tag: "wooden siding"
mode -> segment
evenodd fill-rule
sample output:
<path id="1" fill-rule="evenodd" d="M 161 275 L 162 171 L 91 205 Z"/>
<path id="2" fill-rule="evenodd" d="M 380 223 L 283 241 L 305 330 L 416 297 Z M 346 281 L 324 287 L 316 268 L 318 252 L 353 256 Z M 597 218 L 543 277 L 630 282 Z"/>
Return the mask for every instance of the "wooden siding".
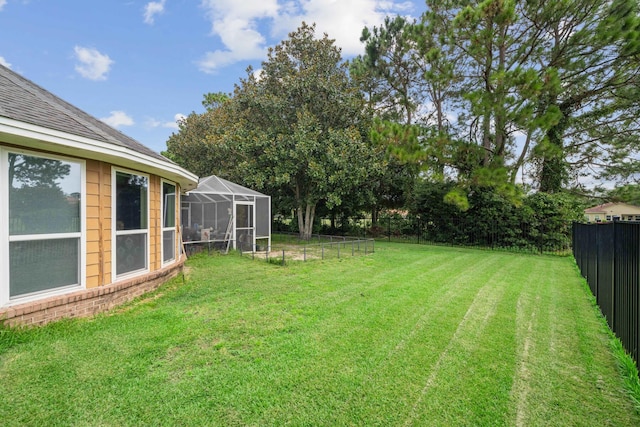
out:
<path id="1" fill-rule="evenodd" d="M 112 217 L 113 213 L 112 188 L 112 174 L 114 170 L 111 163 L 85 158 L 85 225 L 86 251 L 84 255 L 86 275 L 84 279 L 86 288 L 61 295 L 48 296 L 41 299 L 0 308 L 0 325 L 29 325 L 42 324 L 65 317 L 87 316 L 106 310 L 156 288 L 166 280 L 179 274 L 186 258 L 180 255 L 179 229 L 181 209 L 178 197 L 175 205 L 176 213 L 176 239 L 174 243 L 176 250 L 176 260 L 163 266 L 162 255 L 162 177 L 149 174 L 149 271 L 133 277 L 128 277 L 118 281 L 112 274 L 112 252 L 114 245 L 112 239 Z M 169 181 L 176 185 L 176 192 L 180 191 L 179 184 Z"/>
<path id="2" fill-rule="evenodd" d="M 111 264 L 112 260 L 111 253 L 111 220 L 112 216 L 111 201 L 111 165 L 99 161 L 87 160 L 86 167 L 86 190 L 87 194 L 86 219 L 87 238 L 86 245 L 87 249 L 86 264 L 87 275 L 86 282 L 86 288 L 92 288 L 111 283 Z"/>
<path id="3" fill-rule="evenodd" d="M 112 188 L 112 164 L 88 159 L 86 163 L 86 283 L 87 289 L 103 286 L 112 283 Z M 150 246 L 149 259 L 149 272 L 160 270 L 163 266 L 162 255 L 162 219 L 161 215 L 162 179 L 155 175 L 149 175 L 150 218 L 149 231 Z M 177 259 L 180 250 L 179 233 L 180 216 L 181 212 L 179 203 L 176 201 L 176 232 L 175 251 Z M 170 181 L 176 185 L 176 192 L 180 191 L 179 185 Z"/>
<path id="4" fill-rule="evenodd" d="M 111 228 L 112 220 L 112 165 L 107 163 L 87 159 L 86 174 L 86 191 L 87 197 L 86 215 L 87 242 L 86 269 L 87 273 L 86 288 L 92 288 L 107 285 L 112 282 L 112 232 Z M 162 180 L 159 176 L 151 175 L 149 179 L 149 248 L 149 271 L 153 272 L 162 268 L 162 219 L 161 214 Z M 178 238 L 178 229 L 180 211 L 178 202 L 176 204 L 176 234 Z M 179 243 L 176 238 L 175 247 L 178 255 Z M 180 187 L 175 185 L 178 192 Z"/>
<path id="5" fill-rule="evenodd" d="M 157 176 L 152 175 L 149 180 L 150 206 L 150 213 L 149 236 L 150 242 L 149 265 L 150 272 L 161 268 L 161 231 L 160 224 L 161 207 L 160 203 L 161 195 L 161 179 Z"/>

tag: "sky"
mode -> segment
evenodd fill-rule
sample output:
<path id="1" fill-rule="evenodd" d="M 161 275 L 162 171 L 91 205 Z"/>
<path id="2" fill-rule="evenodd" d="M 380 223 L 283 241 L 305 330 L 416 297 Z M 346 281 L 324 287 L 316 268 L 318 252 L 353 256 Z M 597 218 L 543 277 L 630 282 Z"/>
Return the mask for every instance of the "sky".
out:
<path id="1" fill-rule="evenodd" d="M 419 16 L 426 9 L 423 0 L 93 0 L 0 0 L 0 63 L 77 107 L 109 124 L 157 152 L 165 151 L 167 138 L 178 129 L 177 120 L 193 112 L 201 113 L 203 94 L 210 92 L 233 92 L 234 85 L 245 77 L 248 65 L 258 70 L 267 58 L 267 49 L 280 43 L 303 22 L 315 23 L 318 37 L 326 32 L 342 50 L 343 58 L 348 59 L 364 52 L 359 39 L 363 27 L 379 26 L 387 15 Z"/>

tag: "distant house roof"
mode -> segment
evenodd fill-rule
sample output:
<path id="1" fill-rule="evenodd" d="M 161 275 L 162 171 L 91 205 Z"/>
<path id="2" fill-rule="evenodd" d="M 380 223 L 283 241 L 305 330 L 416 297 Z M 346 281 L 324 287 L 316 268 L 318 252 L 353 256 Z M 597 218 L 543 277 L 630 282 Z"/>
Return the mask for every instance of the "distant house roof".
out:
<path id="1" fill-rule="evenodd" d="M 614 212 L 626 213 L 635 214 L 640 212 L 640 206 L 631 205 L 626 203 L 621 203 L 611 202 L 596 206 L 591 208 L 585 209 L 585 214 L 604 214 Z"/>
<path id="2" fill-rule="evenodd" d="M 145 165 L 157 170 L 168 170 L 175 177 L 181 177 L 185 188 L 193 188 L 197 179 L 195 175 L 181 168 L 170 160 L 94 117 L 86 113 L 4 66 L 0 65 L 0 140 L 4 134 L 5 139 L 13 135 L 15 142 L 10 139 L 4 142 L 20 144 L 21 139 L 41 141 L 44 145 L 40 147 L 29 144 L 22 144 L 32 148 L 47 148 L 47 144 L 57 144 L 60 148 L 70 146 L 67 142 L 70 136 L 79 137 L 74 139 L 76 150 L 93 151 L 109 160 L 118 158 L 130 160 L 128 166 Z M 43 129 L 56 131 L 61 133 L 43 131 Z M 60 152 L 72 153 L 69 149 Z"/>

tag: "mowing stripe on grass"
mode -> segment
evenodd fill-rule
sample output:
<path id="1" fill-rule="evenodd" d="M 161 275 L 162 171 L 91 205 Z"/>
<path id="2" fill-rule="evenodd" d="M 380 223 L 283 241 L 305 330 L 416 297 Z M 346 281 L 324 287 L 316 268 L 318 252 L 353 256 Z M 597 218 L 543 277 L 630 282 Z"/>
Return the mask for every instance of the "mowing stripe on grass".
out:
<path id="1" fill-rule="evenodd" d="M 459 322 L 455 331 L 440 352 L 438 360 L 431 369 L 422 389 L 418 395 L 410 412 L 404 422 L 405 425 L 415 424 L 420 425 L 426 422 L 433 422 L 433 418 L 425 418 L 425 414 L 435 411 L 441 411 L 453 402 L 440 402 L 439 396 L 450 381 L 447 377 L 448 373 L 468 369 L 478 355 L 478 347 L 483 345 L 483 341 L 489 332 L 486 331 L 490 321 L 496 316 L 496 310 L 503 302 L 505 294 L 511 288 L 504 283 L 507 270 L 521 268 L 523 261 L 517 258 L 505 258 L 497 257 L 494 264 L 489 265 L 490 274 L 486 275 L 479 274 L 475 276 L 475 286 L 480 285 L 476 293 L 474 298 L 469 304 L 466 312 Z M 497 348 L 492 351 L 501 349 Z"/>
<path id="2" fill-rule="evenodd" d="M 236 256 L 195 256 L 188 261 L 191 271 L 185 281 L 162 289 L 162 297 L 143 299 L 111 315 L 44 327 L 39 333 L 16 336 L 15 344 L 0 355 L 0 417 L 6 425 L 38 424 L 43 425 L 341 425 L 428 426 L 597 425 L 637 426 L 640 420 L 625 392 L 600 319 L 596 315 L 571 259 L 416 245 L 376 244 L 373 256 L 294 263 L 283 267 Z"/>
<path id="3" fill-rule="evenodd" d="M 536 297 L 533 311 L 527 316 L 524 312 L 522 297 L 518 299 L 517 310 L 517 319 L 516 324 L 518 325 L 517 334 L 519 343 L 522 343 L 518 353 L 518 369 L 514 378 L 513 392 L 515 400 L 517 404 L 515 425 L 519 427 L 525 425 L 526 408 L 528 403 L 528 383 L 530 379 L 530 372 L 528 364 L 530 363 L 530 349 L 534 344 L 532 337 L 533 325 L 535 320 L 537 308 L 540 298 Z"/>
<path id="4" fill-rule="evenodd" d="M 460 347 L 460 349 L 468 352 L 472 351 L 476 344 L 478 336 L 483 332 L 489 318 L 495 314 L 495 309 L 500 298 L 500 288 L 496 288 L 490 289 L 489 286 L 484 286 L 479 290 L 464 316 L 458 325 L 458 327 L 447 345 L 432 368 L 429 376 L 424 386 L 412 408 L 404 424 L 406 426 L 411 425 L 416 417 L 418 408 L 434 383 L 436 377 L 440 372 L 440 367 L 449 358 L 454 347 Z"/>

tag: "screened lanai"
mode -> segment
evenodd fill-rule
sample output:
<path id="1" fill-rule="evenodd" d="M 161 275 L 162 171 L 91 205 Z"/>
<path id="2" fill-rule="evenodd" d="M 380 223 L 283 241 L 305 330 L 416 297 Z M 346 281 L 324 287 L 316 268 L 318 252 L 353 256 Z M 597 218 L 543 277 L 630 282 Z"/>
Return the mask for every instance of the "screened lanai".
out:
<path id="1" fill-rule="evenodd" d="M 210 176 L 200 179 L 197 188 L 185 194 L 181 203 L 182 237 L 184 244 L 211 243 L 220 248 L 225 249 L 232 248 L 251 252 L 267 250 L 271 245 L 271 201 L 269 196 L 263 194 L 216 176 Z"/>

